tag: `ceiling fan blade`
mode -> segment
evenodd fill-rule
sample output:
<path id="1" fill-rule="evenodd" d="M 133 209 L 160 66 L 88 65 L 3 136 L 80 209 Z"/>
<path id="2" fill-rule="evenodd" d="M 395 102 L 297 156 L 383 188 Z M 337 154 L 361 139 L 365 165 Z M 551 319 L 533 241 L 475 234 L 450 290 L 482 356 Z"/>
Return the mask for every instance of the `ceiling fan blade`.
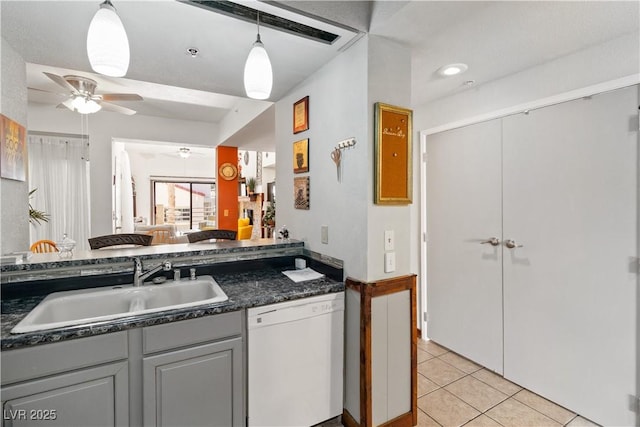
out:
<path id="1" fill-rule="evenodd" d="M 67 108 L 72 111 L 74 111 L 74 108 L 72 104 L 72 99 L 70 98 L 65 101 L 57 105 L 56 108 Z"/>
<path id="2" fill-rule="evenodd" d="M 68 97 L 68 95 L 28 87 L 28 97 L 29 101 L 39 102 L 46 103 L 59 103 L 64 99 Z"/>
<path id="3" fill-rule="evenodd" d="M 136 94 L 124 93 L 107 93 L 100 95 L 104 101 L 143 101 L 143 99 L 140 95 Z"/>
<path id="4" fill-rule="evenodd" d="M 132 115 L 136 114 L 136 111 L 131 109 L 114 104 L 106 102 L 102 102 L 101 105 L 103 109 L 109 111 L 116 112 L 128 115 Z"/>
<path id="5" fill-rule="evenodd" d="M 72 93 L 76 93 L 77 91 L 75 87 L 68 82 L 62 77 L 58 75 L 46 72 L 42 72 L 53 81 L 62 87 L 68 90 Z"/>

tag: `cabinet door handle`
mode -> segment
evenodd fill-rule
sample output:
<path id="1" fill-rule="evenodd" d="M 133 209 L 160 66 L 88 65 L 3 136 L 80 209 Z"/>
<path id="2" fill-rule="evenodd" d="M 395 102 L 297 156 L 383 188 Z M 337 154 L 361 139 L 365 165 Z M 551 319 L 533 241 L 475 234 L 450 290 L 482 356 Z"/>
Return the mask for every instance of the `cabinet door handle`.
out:
<path id="1" fill-rule="evenodd" d="M 493 246 L 497 246 L 500 244 L 500 240 L 499 239 L 495 237 L 492 237 L 485 241 L 482 241 L 481 244 L 490 244 Z"/>
<path id="2" fill-rule="evenodd" d="M 505 240 L 505 246 L 510 249 L 516 248 L 523 247 L 523 245 L 518 245 L 515 240 L 514 240 L 508 239 L 510 240 Z"/>

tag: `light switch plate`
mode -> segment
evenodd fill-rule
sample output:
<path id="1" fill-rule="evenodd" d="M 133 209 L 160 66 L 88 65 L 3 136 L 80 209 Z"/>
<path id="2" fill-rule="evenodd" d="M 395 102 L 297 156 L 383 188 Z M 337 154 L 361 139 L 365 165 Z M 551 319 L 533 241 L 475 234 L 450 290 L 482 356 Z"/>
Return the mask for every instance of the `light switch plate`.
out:
<path id="1" fill-rule="evenodd" d="M 393 230 L 385 230 L 384 235 L 384 250 L 387 251 L 393 251 L 394 249 L 395 242 L 394 241 L 395 239 Z"/>
<path id="2" fill-rule="evenodd" d="M 394 272 L 396 268 L 396 263 L 395 252 L 389 252 L 385 253 L 384 265 L 384 269 L 385 273 L 387 273 Z"/>
<path id="3" fill-rule="evenodd" d="M 321 243 L 326 244 L 328 244 L 328 226 L 326 225 L 321 225 Z"/>

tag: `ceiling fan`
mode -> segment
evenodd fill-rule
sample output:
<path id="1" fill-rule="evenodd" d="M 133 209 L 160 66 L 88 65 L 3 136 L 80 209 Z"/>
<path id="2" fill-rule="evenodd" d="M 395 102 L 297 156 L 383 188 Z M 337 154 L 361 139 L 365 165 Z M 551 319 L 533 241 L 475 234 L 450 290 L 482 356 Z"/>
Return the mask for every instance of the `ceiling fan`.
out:
<path id="1" fill-rule="evenodd" d="M 94 113 L 102 109 L 129 115 L 136 114 L 135 110 L 111 103 L 111 101 L 142 101 L 143 99 L 140 95 L 136 94 L 122 93 L 114 93 L 94 94 L 98 83 L 94 80 L 86 77 L 71 75 L 60 76 L 52 73 L 44 72 L 47 77 L 69 92 L 68 98 L 57 106 L 59 109 L 65 107 L 81 114 L 89 114 Z M 51 93 L 51 92 L 29 88 L 34 91 Z"/>
<path id="2" fill-rule="evenodd" d="M 200 152 L 194 151 L 191 149 L 187 147 L 181 147 L 176 151 L 169 155 L 176 155 L 176 154 L 181 158 L 185 159 L 189 158 L 191 155 L 202 156 L 206 154 Z"/>

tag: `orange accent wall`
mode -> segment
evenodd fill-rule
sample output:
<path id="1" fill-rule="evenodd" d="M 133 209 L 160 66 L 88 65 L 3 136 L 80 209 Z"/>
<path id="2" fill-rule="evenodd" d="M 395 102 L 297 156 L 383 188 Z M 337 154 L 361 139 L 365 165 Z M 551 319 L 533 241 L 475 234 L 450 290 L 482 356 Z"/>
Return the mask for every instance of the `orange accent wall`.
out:
<path id="1" fill-rule="evenodd" d="M 238 181 L 237 177 L 228 181 L 219 177 L 218 173 L 217 186 L 217 221 L 219 229 L 237 230 L 237 222 L 239 217 L 238 196 Z M 238 161 L 238 152 L 237 147 L 229 147 L 219 146 L 216 148 L 217 170 L 219 171 L 221 165 L 225 163 L 231 163 L 237 167 Z M 226 210 L 228 211 L 228 215 L 224 216 Z"/>

